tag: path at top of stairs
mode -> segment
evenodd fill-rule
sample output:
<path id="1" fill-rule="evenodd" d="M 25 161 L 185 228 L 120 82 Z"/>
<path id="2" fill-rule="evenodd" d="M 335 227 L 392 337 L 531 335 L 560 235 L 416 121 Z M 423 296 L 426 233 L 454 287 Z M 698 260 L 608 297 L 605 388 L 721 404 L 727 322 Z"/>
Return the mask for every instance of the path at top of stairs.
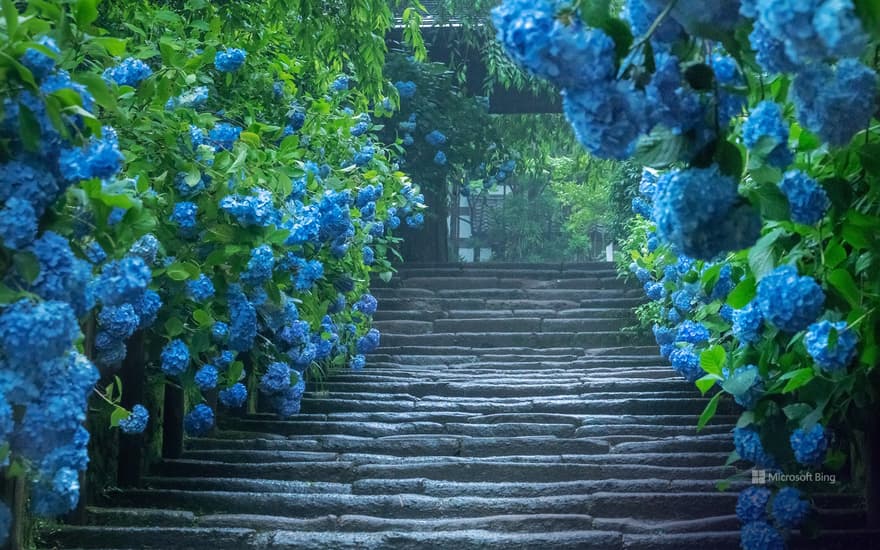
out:
<path id="1" fill-rule="evenodd" d="M 723 493 L 715 485 L 737 471 L 725 464 L 738 411 L 722 406 L 715 420 L 698 435 L 695 425 L 707 401 L 663 362 L 650 338 L 621 330 L 636 323 L 631 308 L 641 302 L 640 292 L 618 279 L 611 263 L 567 264 L 423 264 L 408 266 L 390 284 L 374 289 L 381 308 L 375 317 L 383 342 L 362 372 L 337 372 L 322 392 L 312 388 L 303 399 L 302 414 L 287 420 L 264 414 L 222 419 L 220 429 L 208 438 L 190 439 L 184 457 L 159 464 L 142 488 L 112 491 L 101 506 L 89 507 L 87 525 L 65 526 L 42 533 L 45 548 L 243 549 L 248 548 L 343 549 L 472 549 L 731 550 L 739 548 L 739 526 L 733 511 L 741 481 Z M 828 494 L 816 498 L 821 523 L 832 530 L 813 542 L 795 534 L 791 549 L 871 548 L 877 533 L 865 531 L 862 504 L 851 496 Z"/>

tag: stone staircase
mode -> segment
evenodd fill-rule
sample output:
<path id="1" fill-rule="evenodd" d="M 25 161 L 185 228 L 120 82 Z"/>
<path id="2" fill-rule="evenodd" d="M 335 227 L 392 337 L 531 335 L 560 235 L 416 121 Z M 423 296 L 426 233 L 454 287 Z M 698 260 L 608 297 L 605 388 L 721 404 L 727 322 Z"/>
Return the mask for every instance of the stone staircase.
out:
<path id="1" fill-rule="evenodd" d="M 671 550 L 739 548 L 735 501 L 744 481 L 735 481 L 731 491 L 719 492 L 715 485 L 737 471 L 724 463 L 732 447 L 731 433 L 737 411 L 726 408 L 698 435 L 695 427 L 706 400 L 665 366 L 649 338 L 621 330 L 634 322 L 631 311 L 642 295 L 618 279 L 611 263 L 568 265 L 408 265 L 390 285 L 374 290 L 381 306 L 375 324 L 382 332 L 382 346 L 362 372 L 342 372 L 332 377 L 324 391 L 310 391 L 303 400 L 302 414 L 287 421 L 266 414 L 224 419 L 213 437 L 190 440 L 183 458 L 162 462 L 141 488 L 108 492 L 104 505 L 88 509 L 88 524 L 55 528 L 42 533 L 43 548 L 235 549 L 252 548 L 341 549 L 534 549 Z M 871 548 L 877 533 L 861 531 L 865 518 L 858 501 L 841 494 L 818 497 L 822 523 L 835 529 L 814 542 L 795 536 L 792 549 Z"/>

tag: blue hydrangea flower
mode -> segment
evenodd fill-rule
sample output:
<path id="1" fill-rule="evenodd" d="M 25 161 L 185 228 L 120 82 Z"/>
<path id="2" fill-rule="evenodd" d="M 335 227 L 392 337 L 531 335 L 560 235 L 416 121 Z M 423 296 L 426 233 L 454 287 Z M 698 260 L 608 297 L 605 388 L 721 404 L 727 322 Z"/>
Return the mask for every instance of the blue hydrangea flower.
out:
<path id="1" fill-rule="evenodd" d="M 216 149 L 231 151 L 235 143 L 238 140 L 243 129 L 240 127 L 227 123 L 220 123 L 215 125 L 208 133 L 208 140 Z"/>
<path id="2" fill-rule="evenodd" d="M 405 221 L 407 226 L 411 228 L 417 228 L 421 227 L 424 223 L 424 215 L 421 213 L 417 213 L 417 214 L 407 217 Z"/>
<path id="3" fill-rule="evenodd" d="M 766 521 L 753 521 L 742 526 L 741 533 L 741 546 L 743 550 L 785 550 L 786 547 L 785 540 L 780 532 Z"/>
<path id="4" fill-rule="evenodd" d="M 374 328 L 369 330 L 367 334 L 358 339 L 356 344 L 356 348 L 359 354 L 368 354 L 373 352 L 379 347 L 380 339 L 380 332 Z"/>
<path id="5" fill-rule="evenodd" d="M 184 428 L 187 434 L 191 436 L 202 436 L 207 434 L 214 427 L 214 413 L 212 409 L 205 404 L 197 404 L 184 418 Z"/>
<path id="6" fill-rule="evenodd" d="M 235 352 L 228 350 L 224 350 L 211 361 L 216 366 L 221 369 L 225 369 L 229 367 L 235 360 Z"/>
<path id="7" fill-rule="evenodd" d="M 662 283 L 654 282 L 649 281 L 644 284 L 644 290 L 648 298 L 654 301 L 660 300 L 664 298 L 666 294 L 666 291 Z"/>
<path id="8" fill-rule="evenodd" d="M 447 137 L 443 133 L 438 130 L 433 130 L 425 136 L 425 141 L 433 147 L 438 148 L 447 143 Z"/>
<path id="9" fill-rule="evenodd" d="M 89 262 L 93 264 L 99 264 L 103 262 L 108 258 L 107 254 L 97 241 L 90 241 L 84 248 L 83 252 Z"/>
<path id="10" fill-rule="evenodd" d="M 370 294 L 364 294 L 352 307 L 353 310 L 363 313 L 364 315 L 371 316 L 377 311 L 378 303 L 375 297 Z"/>
<path id="11" fill-rule="evenodd" d="M 791 93 L 797 112 L 798 120 L 808 129 L 817 134 L 830 145 L 841 146 L 848 144 L 854 135 L 865 128 L 874 113 L 878 79 L 875 71 L 861 63 L 858 59 L 843 59 L 834 68 L 825 63 L 811 64 L 803 69 L 794 81 Z"/>
<path id="12" fill-rule="evenodd" d="M 674 329 L 667 327 L 663 327 L 657 324 L 653 324 L 652 330 L 657 344 L 660 345 L 671 344 L 675 342 L 676 333 Z"/>
<path id="13" fill-rule="evenodd" d="M 45 94 L 50 94 L 63 89 L 68 89 L 74 91 L 80 98 L 82 107 L 87 111 L 92 112 L 94 108 L 95 102 L 94 98 L 85 86 L 73 80 L 68 72 L 64 70 L 58 70 L 45 78 L 41 84 L 39 89 Z"/>
<path id="14" fill-rule="evenodd" d="M 291 372 L 290 366 L 286 363 L 280 362 L 273 362 L 268 366 L 266 372 L 260 377 L 260 390 L 266 393 L 272 394 L 281 392 L 290 386 L 291 382 L 290 380 Z"/>
<path id="15" fill-rule="evenodd" d="M 147 426 L 149 419 L 149 412 L 146 408 L 139 404 L 135 404 L 130 412 L 129 416 L 119 421 L 119 427 L 122 432 L 128 434 L 138 434 L 143 433 Z"/>
<path id="16" fill-rule="evenodd" d="M 674 370 L 681 376 L 690 382 L 694 382 L 701 377 L 705 375 L 705 371 L 701 368 L 699 355 L 696 354 L 692 345 L 688 344 L 686 347 L 676 348 L 669 354 L 669 360 Z"/>
<path id="17" fill-rule="evenodd" d="M 237 48 L 227 48 L 216 52 L 214 61 L 215 67 L 218 71 L 227 73 L 236 71 L 243 66 L 247 55 L 244 50 Z"/>
<path id="18" fill-rule="evenodd" d="M 756 302 L 767 322 L 784 332 L 794 333 L 804 329 L 819 316 L 825 301 L 824 292 L 812 277 L 806 276 L 799 277 L 796 267 L 785 265 L 777 268 L 758 283 Z"/>
<path id="19" fill-rule="evenodd" d="M 662 237 L 688 256 L 708 260 L 725 251 L 738 250 L 754 244 L 760 234 L 760 216 L 748 205 L 734 206 L 739 199 L 736 182 L 731 178 L 720 173 L 717 164 L 707 168 L 695 168 L 668 172 L 659 179 L 655 199 L 653 219 L 657 222 L 657 231 Z"/>
<path id="20" fill-rule="evenodd" d="M 656 69 L 645 89 L 645 95 L 650 108 L 646 111 L 651 117 L 651 125 L 662 125 L 678 135 L 697 127 L 705 117 L 705 110 L 698 94 L 685 83 L 681 71 L 681 65 L 678 58 L 663 52 L 659 52 L 654 55 Z"/>
<path id="21" fill-rule="evenodd" d="M 241 278 L 242 282 L 252 286 L 257 286 L 263 284 L 271 279 L 273 270 L 275 265 L 275 260 L 272 248 L 268 245 L 264 244 L 252 250 L 245 272 L 242 273 Z"/>
<path id="22" fill-rule="evenodd" d="M 188 281 L 186 284 L 186 292 L 188 297 L 195 302 L 205 302 L 214 296 L 215 290 L 212 280 L 206 274 L 200 274 L 197 279 Z"/>
<path id="23" fill-rule="evenodd" d="M 229 290 L 228 301 L 230 312 L 230 330 L 229 347 L 236 351 L 247 351 L 251 349 L 257 332 L 257 315 L 255 309 L 239 285 L 231 285 Z"/>
<path id="24" fill-rule="evenodd" d="M 412 81 L 397 81 L 394 85 L 400 95 L 401 99 L 410 99 L 415 96 L 417 89 L 417 85 Z"/>
<path id="25" fill-rule="evenodd" d="M 178 225 L 181 231 L 188 233 L 195 229 L 197 223 L 196 218 L 198 211 L 198 207 L 194 202 L 183 201 L 175 204 L 173 210 L 170 221 Z"/>
<path id="26" fill-rule="evenodd" d="M 775 460 L 764 448 L 758 433 L 754 428 L 748 427 L 736 427 L 734 430 L 734 442 L 737 453 L 743 459 L 751 462 L 762 468 L 771 469 L 776 469 L 778 466 Z"/>
<path id="27" fill-rule="evenodd" d="M 792 73 L 797 71 L 799 67 L 797 63 L 791 59 L 786 51 L 786 47 L 784 42 L 780 40 L 759 21 L 757 21 L 752 32 L 749 36 L 749 40 L 752 47 L 756 53 L 756 62 L 766 71 L 773 74 L 778 73 Z"/>
<path id="28" fill-rule="evenodd" d="M 140 320 L 131 303 L 115 306 L 104 306 L 98 316 L 98 323 L 101 329 L 113 337 L 122 340 L 129 338 L 138 328 Z"/>
<path id="29" fill-rule="evenodd" d="M 368 246 L 364 246 L 362 249 L 363 263 L 368 266 L 373 265 L 375 261 L 375 254 L 372 248 Z"/>
<path id="30" fill-rule="evenodd" d="M 135 303 L 150 283 L 152 276 L 152 272 L 141 257 L 134 256 L 127 256 L 120 260 L 107 263 L 104 267 L 95 286 L 98 299 L 105 305 L 117 305 L 123 303 Z"/>
<path id="31" fill-rule="evenodd" d="M 218 321 L 213 324 L 211 331 L 212 340 L 217 343 L 224 342 L 228 338 L 229 334 L 229 327 L 227 323 Z"/>
<path id="32" fill-rule="evenodd" d="M 350 86 L 350 78 L 346 75 L 339 75 L 334 81 L 331 85 L 331 90 L 335 92 L 341 92 L 349 90 Z"/>
<path id="33" fill-rule="evenodd" d="M 826 320 L 810 325 L 805 335 L 804 341 L 807 351 L 819 367 L 826 372 L 832 372 L 845 370 L 855 357 L 858 343 L 858 334 L 847 326 L 847 322 L 843 321 L 833 323 Z M 831 337 L 832 331 L 836 332 L 836 338 Z"/>
<path id="34" fill-rule="evenodd" d="M 828 446 L 828 442 L 824 427 L 820 424 L 816 424 L 809 430 L 805 430 L 800 428 L 795 430 L 790 437 L 790 444 L 798 463 L 807 466 L 819 466 L 824 460 Z"/>
<path id="35" fill-rule="evenodd" d="M 435 155 L 433 160 L 434 164 L 441 166 L 445 166 L 447 163 L 447 157 L 443 151 L 438 151 Z"/>
<path id="36" fill-rule="evenodd" d="M 60 50 L 54 40 L 51 37 L 43 36 L 36 40 L 37 43 L 50 51 L 53 55 L 48 55 L 42 51 L 32 48 L 28 48 L 20 59 L 21 64 L 30 70 L 36 81 L 40 81 L 45 77 L 50 74 L 55 67 L 55 57 L 60 54 Z M 0 532 L 5 532 L 5 530 L 0 529 Z"/>
<path id="37" fill-rule="evenodd" d="M 796 528 L 800 526 L 806 518 L 810 510 L 810 505 L 808 501 L 802 499 L 800 491 L 792 487 L 784 487 L 774 496 L 772 504 L 772 515 L 778 525 L 785 528 Z"/>
<path id="38" fill-rule="evenodd" d="M 108 227 L 113 227 L 117 225 L 122 222 L 127 212 L 126 208 L 117 207 L 113 207 L 108 215 L 106 223 Z"/>
<path id="39" fill-rule="evenodd" d="M 136 241 L 129 250 L 129 253 L 135 256 L 139 256 L 145 262 L 150 265 L 155 264 L 159 248 L 159 240 L 152 234 L 145 234 Z"/>
<path id="40" fill-rule="evenodd" d="M 813 24 L 828 53 L 836 57 L 860 57 L 868 46 L 869 38 L 864 30 L 852 0 L 824 0 L 818 7 L 813 17 Z"/>
<path id="41" fill-rule="evenodd" d="M 236 383 L 228 388 L 220 391 L 218 395 L 218 400 L 225 406 L 231 408 L 238 408 L 243 406 L 246 402 L 248 393 L 245 385 L 241 383 Z"/>
<path id="42" fill-rule="evenodd" d="M 36 257 L 39 267 L 39 273 L 32 283 L 30 290 L 45 300 L 56 300 L 68 302 L 78 317 L 85 315 L 94 305 L 94 294 L 92 286 L 92 269 L 90 263 L 75 256 L 67 239 L 51 231 L 47 231 L 35 241 L 29 250 Z"/>
<path id="43" fill-rule="evenodd" d="M 598 157 L 622 160 L 631 156 L 634 152 L 637 138 L 647 130 L 646 124 L 647 118 L 645 95 L 624 81 L 593 86 L 589 88 L 564 90 L 563 107 L 567 119 L 572 126 L 579 142 L 590 152 Z M 585 63 L 592 64 L 592 60 Z"/>
<path id="44" fill-rule="evenodd" d="M 492 10 L 492 20 L 498 32 L 497 37 L 507 54 L 518 64 L 537 76 L 548 79 L 560 87 L 586 89 L 593 85 L 610 82 L 615 73 L 615 55 L 614 42 L 602 30 L 585 28 L 575 17 L 573 24 L 567 24 L 556 17 L 554 3 L 545 1 L 507 0 Z"/>
<path id="45" fill-rule="evenodd" d="M 708 328 L 701 324 L 690 320 L 686 320 L 680 324 L 677 332 L 675 341 L 694 344 L 698 344 L 709 341 L 710 335 Z"/>
<path id="46" fill-rule="evenodd" d="M 155 321 L 162 304 L 161 297 L 154 291 L 147 289 L 138 300 L 132 303 L 132 305 L 139 319 L 138 329 L 142 329 L 149 328 Z"/>
<path id="47" fill-rule="evenodd" d="M 767 507 L 770 501 L 771 493 L 768 488 L 759 486 L 751 486 L 740 492 L 737 502 L 736 509 L 736 514 L 739 520 L 743 523 L 747 523 L 757 521 L 767 521 Z"/>
<path id="48" fill-rule="evenodd" d="M 199 368 L 194 377 L 195 384 L 201 391 L 207 391 L 216 388 L 218 381 L 218 371 L 213 365 L 207 364 Z"/>
<path id="49" fill-rule="evenodd" d="M 732 323 L 735 310 L 727 304 L 723 304 L 719 310 L 720 317 L 729 323 Z"/>
<path id="50" fill-rule="evenodd" d="M 671 297 L 674 308 L 684 313 L 689 312 L 693 307 L 696 298 L 686 289 L 682 289 L 672 293 Z"/>
<path id="51" fill-rule="evenodd" d="M 0 200 L 7 203 L 14 198 L 30 203 L 37 218 L 41 217 L 45 211 L 60 195 L 61 189 L 54 175 L 43 167 L 17 160 L 13 160 L 6 163 L 0 164 Z"/>
<path id="52" fill-rule="evenodd" d="M 118 137 L 115 131 L 109 127 L 103 127 L 101 137 L 92 136 L 83 147 L 66 148 L 61 150 L 58 162 L 59 173 L 68 181 L 72 182 L 96 178 L 107 179 L 113 177 L 121 170 L 124 157 L 119 148 Z"/>
<path id="53" fill-rule="evenodd" d="M 178 376 L 186 371 L 189 365 L 190 359 L 189 347 L 180 339 L 174 339 L 167 344 L 163 349 L 161 353 L 161 370 L 166 374 L 170 376 Z"/>
<path id="54" fill-rule="evenodd" d="M 632 32 L 635 37 L 645 36 L 666 5 L 660 0 L 626 0 L 624 8 L 624 17 L 629 23 Z M 678 22 L 672 17 L 666 17 L 655 30 L 651 38 L 652 43 L 656 46 L 672 43 L 684 37 L 684 30 Z"/>
<path id="55" fill-rule="evenodd" d="M 366 363 L 366 359 L 364 355 L 359 354 L 352 357 L 350 363 L 350 368 L 353 370 L 362 370 Z"/>
<path id="56" fill-rule="evenodd" d="M 318 260 L 307 261 L 300 258 L 295 281 L 295 286 L 297 290 L 303 291 L 311 289 L 319 279 L 323 278 L 324 272 L 323 264 Z"/>
<path id="57" fill-rule="evenodd" d="M 43 481 L 35 481 L 31 486 L 31 509 L 36 516 L 48 518 L 65 514 L 75 508 L 79 500 L 79 492 L 80 488 L 78 471 L 68 467 L 61 467 L 47 479 Z"/>
<path id="58" fill-rule="evenodd" d="M 718 277 L 712 289 L 709 299 L 711 301 L 721 300 L 722 301 L 726 300 L 730 292 L 735 288 L 736 284 L 732 277 L 733 271 L 731 264 L 724 264 L 719 272 Z"/>
<path id="59" fill-rule="evenodd" d="M 37 216 L 32 203 L 17 197 L 10 197 L 0 212 L 0 240 L 3 246 L 12 250 L 22 250 L 32 243 L 36 237 L 37 231 Z"/>
<path id="60" fill-rule="evenodd" d="M 129 56 L 116 66 L 107 68 L 103 73 L 103 79 L 108 82 L 114 82 L 120 86 L 127 86 L 136 87 L 144 80 L 148 78 L 152 75 L 152 71 L 148 65 L 141 60 Z"/>
<path id="61" fill-rule="evenodd" d="M 800 170 L 786 172 L 779 186 L 787 198 L 790 206 L 791 219 L 796 222 L 807 225 L 814 225 L 823 218 L 830 205 L 830 201 L 825 191 L 816 181 Z"/>
<path id="62" fill-rule="evenodd" d="M 368 143 L 361 148 L 355 155 L 353 160 L 354 164 L 361 167 L 367 165 L 373 158 L 375 154 L 375 149 L 372 145 Z"/>
<path id="63" fill-rule="evenodd" d="M 369 123 L 362 121 L 360 121 L 350 128 L 350 134 L 354 137 L 358 137 L 364 135 L 368 131 L 370 127 Z"/>
<path id="64" fill-rule="evenodd" d="M 652 220 L 653 213 L 653 209 L 650 204 L 640 197 L 634 197 L 631 202 L 631 206 L 633 213 L 641 216 L 648 220 Z"/>
<path id="65" fill-rule="evenodd" d="M 47 301 L 35 303 L 25 298 L 3 308 L 0 314 L 0 348 L 11 363 L 30 364 L 40 363 L 60 356 L 69 351 L 80 334 L 79 325 L 73 310 L 67 302 Z"/>
<path id="66" fill-rule="evenodd" d="M 742 131 L 743 142 L 751 152 L 764 156 L 771 165 L 780 168 L 784 168 L 793 162 L 794 157 L 788 147 L 789 127 L 784 121 L 781 108 L 777 103 L 767 100 L 759 103 L 752 111 L 743 124 Z"/>
<path id="67" fill-rule="evenodd" d="M 748 344 L 752 344 L 758 342 L 761 338 L 764 326 L 763 324 L 764 318 L 760 308 L 754 301 L 743 308 L 734 312 L 732 330 L 734 335 L 741 343 Z"/>
<path id="68" fill-rule="evenodd" d="M 219 205 L 222 210 L 230 215 L 241 225 L 245 227 L 266 227 L 280 223 L 281 214 L 274 206 L 272 193 L 265 189 L 259 188 L 251 188 L 252 195 L 243 196 L 235 194 L 226 196 L 220 201 Z"/>

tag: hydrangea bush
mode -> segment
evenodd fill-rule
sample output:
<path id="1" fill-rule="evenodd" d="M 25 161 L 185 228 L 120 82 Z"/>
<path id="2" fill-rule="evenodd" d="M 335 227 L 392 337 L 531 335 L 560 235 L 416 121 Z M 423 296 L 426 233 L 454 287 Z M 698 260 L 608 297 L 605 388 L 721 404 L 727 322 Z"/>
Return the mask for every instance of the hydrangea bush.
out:
<path id="1" fill-rule="evenodd" d="M 338 367 L 362 368 L 381 338 L 370 322 L 379 304 L 368 291 L 372 273 L 388 280 L 393 272 L 388 256 L 400 240 L 392 235 L 404 212 L 414 227 L 424 206 L 418 189 L 393 161 L 392 153 L 378 140 L 371 116 L 384 108 L 357 87 L 361 75 L 373 90 L 381 85 L 358 63 L 350 75 L 341 64 L 318 66 L 265 22 L 293 15 L 274 2 L 188 3 L 177 11 L 149 3 L 106 2 L 99 21 L 93 2 L 19 4 L 26 17 L 4 12 L 6 26 L 0 26 L 0 100 L 0 270 L 0 466 L 30 481 L 32 512 L 49 517 L 65 513 L 78 505 L 81 474 L 87 467 L 89 434 L 85 424 L 90 396 L 94 408 L 103 408 L 125 436 L 148 432 L 153 423 L 146 403 L 123 408 L 119 369 L 142 364 L 149 379 L 182 386 L 186 396 L 185 430 L 192 436 L 208 434 L 215 424 L 212 394 L 223 408 L 242 408 L 257 391 L 282 416 L 297 414 L 306 385 Z M 2 10 L 16 10 L 16 3 L 5 3 Z M 9 513 L 0 505 L 0 520 Z"/>
<path id="2" fill-rule="evenodd" d="M 817 0 L 813 2 L 656 0 L 629 0 L 620 14 L 610 13 L 608 3 L 506 0 L 492 12 L 499 40 L 513 61 L 561 89 L 566 115 L 582 145 L 598 157 L 632 159 L 646 167 L 620 266 L 643 285 L 650 302 L 638 309 L 641 319 L 652 328 L 661 353 L 681 376 L 713 396 L 700 419 L 701 428 L 711 419 L 722 400 L 734 400 L 743 410 L 735 431 L 731 461 L 744 460 L 761 468 L 797 472 L 809 467 L 839 472 L 848 464 L 858 486 L 861 466 L 871 460 L 865 436 L 877 416 L 877 342 L 880 245 L 877 240 L 880 136 L 876 126 L 878 21 L 875 9 L 858 0 Z M 790 531 L 809 521 L 810 499 L 802 492 L 814 487 L 750 488 L 742 493 L 736 511 L 743 524 L 742 547 L 746 550 L 784 548 Z"/>

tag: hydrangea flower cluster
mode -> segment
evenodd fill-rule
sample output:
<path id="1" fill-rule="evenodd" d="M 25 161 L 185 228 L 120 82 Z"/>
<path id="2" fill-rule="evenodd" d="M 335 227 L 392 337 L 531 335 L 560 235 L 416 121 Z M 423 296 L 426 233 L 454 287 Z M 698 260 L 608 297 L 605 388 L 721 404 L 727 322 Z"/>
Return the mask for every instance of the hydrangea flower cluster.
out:
<path id="1" fill-rule="evenodd" d="M 825 293 L 811 276 L 798 276 L 797 268 L 788 265 L 778 267 L 758 283 L 756 302 L 765 320 L 782 331 L 793 333 L 804 329 L 819 316 L 825 301 Z"/>
<path id="2" fill-rule="evenodd" d="M 806 174 L 798 170 L 786 172 L 779 185 L 780 189 L 787 198 L 790 206 L 791 218 L 795 222 L 807 225 L 814 225 L 823 218 L 830 205 L 830 201 L 824 189 L 813 179 Z"/>
<path id="3" fill-rule="evenodd" d="M 808 430 L 800 428 L 794 431 L 790 438 L 790 443 L 796 459 L 798 463 L 807 466 L 817 466 L 821 464 L 824 459 L 828 446 L 828 442 L 825 429 L 821 424 L 816 424 Z"/>
<path id="4" fill-rule="evenodd" d="M 152 71 L 148 65 L 141 60 L 129 57 L 123 60 L 119 65 L 112 67 L 106 69 L 103 74 L 104 81 L 113 82 L 120 86 L 125 86 L 136 87 L 144 80 L 148 78 L 152 75 Z"/>
<path id="5" fill-rule="evenodd" d="M 736 450 L 740 457 L 766 469 L 778 469 L 777 460 L 765 450 L 760 438 L 759 434 L 754 428 L 748 427 L 738 427 L 734 429 L 734 443 Z"/>
<path id="6" fill-rule="evenodd" d="M 794 157 L 788 147 L 789 129 L 783 118 L 781 109 L 777 103 L 765 100 L 759 103 L 744 122 L 742 132 L 743 142 L 752 153 L 764 156 L 769 164 L 778 168 L 785 168 L 793 162 Z"/>
<path id="7" fill-rule="evenodd" d="M 226 73 L 234 72 L 240 69 L 244 64 L 246 57 L 246 53 L 244 50 L 237 48 L 225 48 L 227 49 L 217 51 L 214 61 L 215 67 L 218 71 Z"/>
<path id="8" fill-rule="evenodd" d="M 820 368 L 827 372 L 836 372 L 845 370 L 855 357 L 858 343 L 858 335 L 848 327 L 846 322 L 842 321 L 833 323 L 826 320 L 810 325 L 804 337 L 804 343 L 809 354 Z"/>
<path id="9" fill-rule="evenodd" d="M 720 173 L 717 164 L 705 169 L 697 168 L 668 172 L 659 179 L 655 196 L 654 217 L 659 235 L 689 257 L 711 260 L 721 252 L 742 249 L 754 243 L 760 235 L 761 219 L 752 207 L 736 203 L 739 199 L 735 180 Z"/>

